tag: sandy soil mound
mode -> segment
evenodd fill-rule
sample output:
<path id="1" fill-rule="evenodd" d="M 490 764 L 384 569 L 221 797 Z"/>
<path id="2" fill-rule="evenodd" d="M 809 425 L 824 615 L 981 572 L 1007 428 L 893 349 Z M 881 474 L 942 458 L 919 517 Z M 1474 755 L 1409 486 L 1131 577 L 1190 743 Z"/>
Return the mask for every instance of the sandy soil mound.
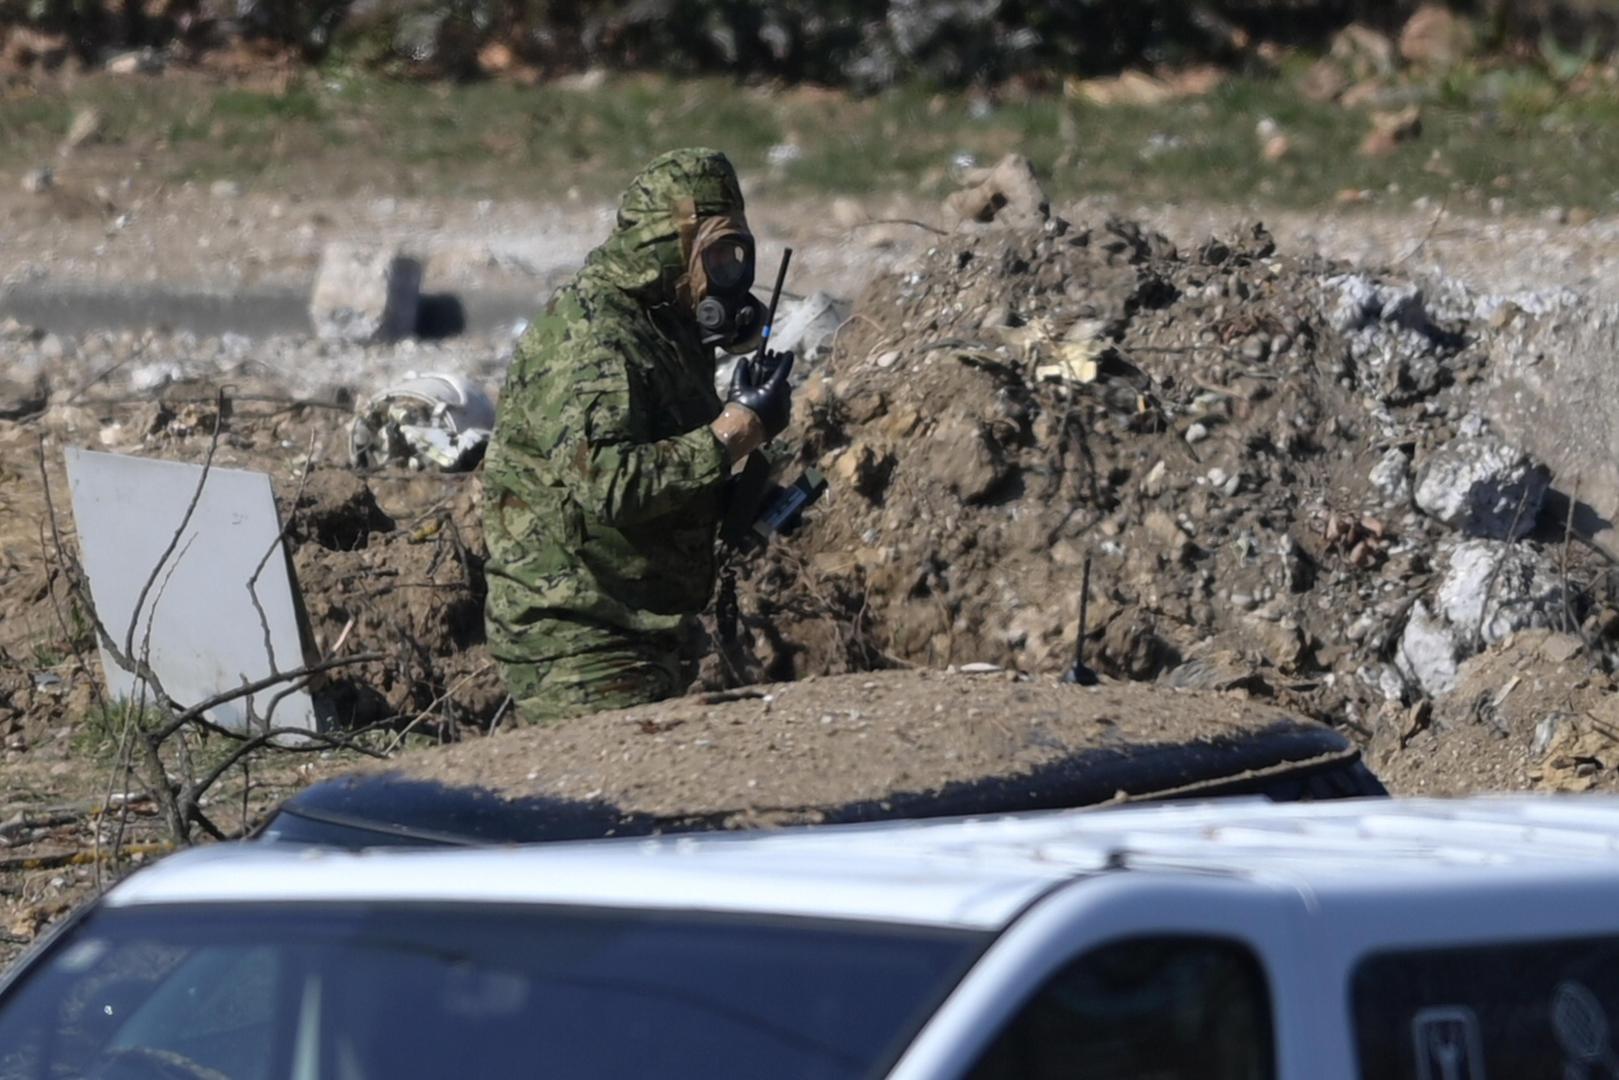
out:
<path id="1" fill-rule="evenodd" d="M 1040 807 L 1088 804 L 1232 777 L 1283 762 L 1353 758 L 1317 726 L 1236 696 L 1114 684 L 1084 688 L 1002 672 L 958 673 L 916 671 L 848 675 L 761 687 L 739 695 L 694 696 L 640 708 L 603 713 L 554 727 L 510 731 L 367 765 L 361 772 L 488 789 L 509 803 L 514 813 L 533 803 L 549 814 L 597 808 L 620 830 L 798 824 L 922 814 L 979 812 L 988 804 Z"/>

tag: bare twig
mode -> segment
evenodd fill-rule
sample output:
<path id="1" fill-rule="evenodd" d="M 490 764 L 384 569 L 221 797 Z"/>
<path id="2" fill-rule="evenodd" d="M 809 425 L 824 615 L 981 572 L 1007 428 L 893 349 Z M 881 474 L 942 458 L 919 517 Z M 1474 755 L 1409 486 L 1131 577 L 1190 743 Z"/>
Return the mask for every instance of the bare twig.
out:
<path id="1" fill-rule="evenodd" d="M 305 457 L 305 465 L 289 511 L 278 533 L 267 546 L 247 583 L 247 591 L 258 618 L 267 659 L 272 671 L 278 668 L 267 614 L 257 593 L 257 584 L 270 560 L 281 548 L 297 519 L 298 509 L 302 502 L 312 469 L 308 466 L 314 455 L 316 436 L 312 431 Z"/>
<path id="2" fill-rule="evenodd" d="M 383 756 L 391 755 L 401 744 L 406 737 L 440 705 L 447 701 L 464 685 L 485 672 L 492 666 L 492 662 L 487 661 L 458 680 L 437 697 L 398 733 L 383 752 Z"/>
<path id="3" fill-rule="evenodd" d="M 138 342 L 130 353 L 100 370 L 75 390 L 68 400 L 68 404 L 75 404 L 91 389 L 130 363 L 144 355 L 148 346 L 143 342 Z"/>
<path id="4" fill-rule="evenodd" d="M 299 728 L 274 728 L 245 739 L 208 772 L 198 779 L 194 787 L 199 795 L 208 790 L 222 777 L 256 751 L 273 746 L 279 750 L 294 753 L 317 753 L 337 749 L 354 751 L 373 758 L 385 758 L 385 754 L 359 744 L 354 739 L 355 733 L 341 734 L 314 732 Z"/>
<path id="5" fill-rule="evenodd" d="M 1410 250 L 1396 260 L 1393 264 L 1397 269 L 1423 249 L 1434 236 L 1439 225 L 1447 211 L 1450 194 L 1448 190 L 1443 197 L 1438 209 L 1424 234 Z"/>
<path id="6" fill-rule="evenodd" d="M 1522 491 L 1508 529 L 1507 542 L 1507 550 L 1499 562 L 1493 567 L 1487 580 L 1480 610 L 1480 622 L 1475 632 L 1474 651 L 1482 651 L 1486 643 L 1486 633 L 1491 620 L 1489 606 L 1492 599 L 1498 576 L 1515 550 L 1519 526 L 1529 492 L 1529 487 L 1526 483 Z"/>
<path id="7" fill-rule="evenodd" d="M 1588 662 L 1594 669 L 1597 664 L 1597 651 L 1584 626 L 1575 615 L 1570 587 L 1570 551 L 1574 530 L 1574 520 L 1581 478 L 1576 476 L 1569 496 L 1560 562 L 1561 590 L 1565 633 L 1570 625 L 1580 638 Z"/>
<path id="8" fill-rule="evenodd" d="M 904 225 L 919 228 L 939 236 L 950 236 L 949 232 L 934 225 L 914 219 L 904 218 L 882 218 L 856 223 L 853 228 L 866 228 L 884 225 Z"/>
<path id="9" fill-rule="evenodd" d="M 513 704 L 514 700 L 509 693 L 503 700 L 501 704 L 492 718 L 489 730 L 489 735 L 492 736 L 498 731 L 500 723 Z"/>
<path id="10" fill-rule="evenodd" d="M 379 651 L 342 657 L 338 657 L 307 665 L 293 671 L 278 672 L 247 682 L 231 690 L 217 693 L 191 706 L 178 709 L 165 725 L 157 730 L 160 741 L 189 723 L 195 722 L 229 737 L 240 737 L 239 733 L 233 732 L 206 719 L 203 714 L 217 707 L 287 682 L 341 668 L 385 660 L 387 656 Z"/>
<path id="11" fill-rule="evenodd" d="M 180 543 L 184 533 L 196 511 L 208 478 L 224 425 L 223 416 L 225 405 L 225 396 L 222 389 L 217 398 L 218 411 L 209 445 L 196 488 L 174 533 L 137 597 L 124 641 L 124 653 L 131 655 L 135 653 L 134 638 L 140 615 L 149 594 L 168 560 Z"/>

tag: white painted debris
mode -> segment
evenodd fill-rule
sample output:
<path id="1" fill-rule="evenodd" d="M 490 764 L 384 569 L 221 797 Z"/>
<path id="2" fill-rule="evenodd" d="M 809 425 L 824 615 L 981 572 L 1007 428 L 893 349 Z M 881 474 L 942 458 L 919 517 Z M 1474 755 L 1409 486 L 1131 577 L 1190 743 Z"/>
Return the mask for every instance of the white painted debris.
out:
<path id="1" fill-rule="evenodd" d="M 149 649 L 148 662 L 171 697 L 183 704 L 193 704 L 278 671 L 296 670 L 306 664 L 300 623 L 269 477 L 259 472 L 212 468 L 188 522 L 185 514 L 198 488 L 202 466 L 68 448 L 66 458 L 74 516 L 94 608 L 103 626 L 122 651 L 133 619 L 135 652 Z M 274 727 L 313 729 L 316 711 L 308 694 L 279 687 L 215 707 L 207 715 L 214 722 L 240 731 L 249 725 L 249 711 Z M 103 649 L 101 659 L 109 693 L 116 698 L 139 700 L 139 680 Z M 163 557 L 184 521 L 184 528 L 167 559 Z M 254 595 L 263 611 L 263 621 L 254 606 Z M 140 593 L 153 580 L 143 602 Z"/>
<path id="2" fill-rule="evenodd" d="M 1457 661 L 1455 644 L 1448 627 L 1430 611 L 1424 602 L 1418 601 L 1413 605 L 1399 645 L 1396 664 L 1401 673 L 1431 696 L 1440 696 L 1454 689 L 1457 673 Z"/>
<path id="3" fill-rule="evenodd" d="M 1561 579 L 1553 566 L 1537 551 L 1500 541 L 1476 540 L 1462 543 L 1451 553 L 1448 570 L 1441 582 L 1436 597 L 1439 611 L 1450 625 L 1456 639 L 1470 653 L 1480 638 L 1485 645 L 1495 644 L 1518 630 L 1552 627 L 1558 623 L 1563 603 Z"/>
<path id="4" fill-rule="evenodd" d="M 374 468 L 389 464 L 448 472 L 466 471 L 476 466 L 483 456 L 495 422 L 495 408 L 487 392 L 466 378 L 455 374 L 407 372 L 404 380 L 380 391 L 360 406 L 351 428 L 351 462 L 358 468 Z"/>
<path id="5" fill-rule="evenodd" d="M 1368 482 L 1381 498 L 1383 505 L 1391 507 L 1404 507 L 1410 503 L 1412 496 L 1412 486 L 1410 476 L 1410 460 L 1404 451 L 1396 448 L 1387 451 L 1369 473 Z"/>
<path id="6" fill-rule="evenodd" d="M 422 268 L 419 262 L 395 250 L 335 242 L 325 248 L 311 300 L 310 313 L 317 337 L 357 344 L 387 343 L 411 336 L 414 332 L 420 299 Z"/>
<path id="7" fill-rule="evenodd" d="M 834 337 L 851 313 L 852 305 L 819 290 L 800 301 L 781 304 L 771 335 L 770 348 L 777 351 L 793 351 L 796 356 L 795 374 L 822 362 L 830 356 Z"/>
<path id="8" fill-rule="evenodd" d="M 1492 433 L 1474 426 L 1436 450 L 1424 465 L 1414 493 L 1417 506 L 1431 516 L 1471 536 L 1499 539 L 1519 538 L 1533 530 L 1541 509 L 1549 480 L 1548 471 Z"/>

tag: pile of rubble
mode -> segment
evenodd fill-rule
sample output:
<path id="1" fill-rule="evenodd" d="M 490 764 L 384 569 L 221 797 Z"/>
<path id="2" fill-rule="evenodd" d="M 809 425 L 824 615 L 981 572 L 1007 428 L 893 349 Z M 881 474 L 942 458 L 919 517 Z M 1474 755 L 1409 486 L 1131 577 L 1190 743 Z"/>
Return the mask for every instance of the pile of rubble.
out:
<path id="1" fill-rule="evenodd" d="M 1553 490 L 1548 470 L 1508 442 L 1477 413 L 1488 379 L 1497 299 L 1279 253 L 1262 227 L 1252 225 L 1184 252 L 1132 221 L 1074 225 L 1052 218 L 1036 228 L 968 227 L 867 291 L 829 360 L 804 389 L 796 433 L 801 461 L 829 474 L 832 494 L 795 540 L 766 552 L 743 570 L 743 626 L 757 674 L 781 677 L 891 663 L 939 666 L 979 661 L 1050 674 L 1074 663 L 1084 567 L 1090 566 L 1086 661 L 1106 675 L 1185 687 L 1243 688 L 1371 735 L 1406 723 L 1413 702 L 1446 696 L 1468 679 L 1468 661 L 1536 628 L 1565 634 L 1586 680 L 1605 688 L 1618 624 L 1602 559 L 1565 536 L 1569 496 Z"/>

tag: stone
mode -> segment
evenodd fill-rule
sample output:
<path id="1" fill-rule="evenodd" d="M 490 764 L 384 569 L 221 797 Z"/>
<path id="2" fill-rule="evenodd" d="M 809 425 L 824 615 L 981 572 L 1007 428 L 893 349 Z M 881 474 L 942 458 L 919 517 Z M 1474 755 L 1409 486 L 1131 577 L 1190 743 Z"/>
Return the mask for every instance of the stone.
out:
<path id="1" fill-rule="evenodd" d="M 1433 614 L 1424 602 L 1419 600 L 1413 604 L 1400 640 L 1396 658 L 1396 666 L 1400 673 L 1430 696 L 1438 697 L 1450 692 L 1456 686 L 1457 666 L 1456 646 L 1448 626 Z"/>
<path id="2" fill-rule="evenodd" d="M 75 112 L 68 131 L 64 137 L 60 146 L 60 152 L 65 155 L 78 148 L 97 139 L 103 131 L 105 121 L 102 113 L 94 108 L 82 108 Z"/>
<path id="3" fill-rule="evenodd" d="M 1497 539 L 1515 539 L 1532 531 L 1541 510 L 1549 481 L 1549 471 L 1489 431 L 1470 434 L 1465 431 L 1433 452 L 1422 468 L 1415 489 L 1416 505 L 1430 516 L 1470 536 Z"/>
<path id="4" fill-rule="evenodd" d="M 1009 154 L 992 168 L 972 170 L 964 177 L 965 188 L 949 196 L 945 205 L 947 214 L 962 222 L 997 223 L 1017 229 L 1039 229 L 1050 219 L 1049 199 L 1028 159 L 1018 154 Z"/>
<path id="5" fill-rule="evenodd" d="M 55 334 L 48 334 L 40 340 L 38 347 L 40 355 L 45 360 L 57 361 L 73 357 L 77 352 L 76 347 L 72 341 L 61 337 Z"/>
<path id="6" fill-rule="evenodd" d="M 109 74 L 119 75 L 154 74 L 162 73 L 164 62 L 162 55 L 152 48 L 127 51 L 116 55 L 106 61 L 104 67 Z"/>
<path id="7" fill-rule="evenodd" d="M 1450 554 L 1449 565 L 1435 597 L 1439 612 L 1448 621 L 1457 645 L 1470 654 L 1478 642 L 1491 646 L 1520 630 L 1555 626 L 1563 615 L 1563 592 L 1560 577 L 1548 559 L 1532 548 L 1491 540 L 1473 540 L 1458 545 Z"/>
<path id="8" fill-rule="evenodd" d="M 1361 143 L 1360 152 L 1362 156 L 1373 157 L 1385 156 L 1393 152 L 1399 144 L 1416 138 L 1421 133 L 1422 119 L 1420 107 L 1411 105 L 1397 111 L 1373 113 L 1371 129 Z"/>
<path id="9" fill-rule="evenodd" d="M 310 314 L 318 338 L 358 344 L 374 344 L 396 341 L 413 335 L 418 311 L 422 273 L 421 264 L 397 250 L 342 243 L 332 243 L 324 250 L 310 305 Z"/>
<path id="10" fill-rule="evenodd" d="M 1157 681 L 1159 685 L 1175 689 L 1220 691 L 1243 690 L 1259 693 L 1270 690 L 1260 673 L 1237 652 L 1230 650 L 1216 650 L 1206 656 L 1190 659 L 1163 673 Z"/>
<path id="11" fill-rule="evenodd" d="M 55 186 L 55 178 L 54 171 L 48 167 L 39 167 L 30 170 L 24 174 L 21 183 L 22 190 L 26 193 L 36 195 L 47 193 Z"/>
<path id="12" fill-rule="evenodd" d="M 1162 495 L 1168 485 L 1168 476 L 1166 463 L 1160 459 L 1148 472 L 1142 483 L 1143 494 L 1150 498 L 1156 498 Z"/>
<path id="13" fill-rule="evenodd" d="M 238 182 L 227 179 L 220 179 L 213 182 L 210 186 L 209 191 L 212 198 L 223 201 L 240 198 L 244 191 Z"/>
<path id="14" fill-rule="evenodd" d="M 1299 91 L 1308 99 L 1321 103 L 1334 102 L 1348 90 L 1351 81 L 1343 65 L 1332 57 L 1321 57 L 1301 77 L 1297 84 Z"/>
<path id="15" fill-rule="evenodd" d="M 934 444 L 947 448 L 941 456 L 941 473 L 952 477 L 952 485 L 965 503 L 972 504 L 986 501 L 998 491 L 1012 473 L 998 446 L 981 429 L 959 422 L 949 433 L 941 433 Z"/>
<path id="16" fill-rule="evenodd" d="M 895 464 L 895 457 L 887 449 L 862 440 L 858 440 L 838 455 L 832 466 L 833 477 L 840 489 L 854 489 L 871 501 L 878 500 L 886 486 Z"/>
<path id="17" fill-rule="evenodd" d="M 129 382 L 131 389 L 137 392 L 144 393 L 158 390 L 184 377 L 184 372 L 177 364 L 170 362 L 156 362 L 151 364 L 139 365 L 130 369 Z"/>
<path id="18" fill-rule="evenodd" d="M 1339 31 L 1332 40 L 1329 52 L 1331 58 L 1343 65 L 1348 79 L 1353 82 L 1385 77 L 1394 73 L 1396 62 L 1395 45 L 1388 36 L 1363 24 L 1355 23 Z"/>
<path id="19" fill-rule="evenodd" d="M 1404 506 L 1410 503 L 1412 496 L 1409 461 L 1404 451 L 1396 448 L 1388 450 L 1368 474 L 1368 481 L 1385 506 Z"/>
<path id="20" fill-rule="evenodd" d="M 1284 672 L 1294 672 L 1307 657 L 1307 642 L 1299 627 L 1289 622 L 1272 621 L 1255 612 L 1243 617 L 1240 628 L 1244 640 L 1271 665 Z"/>
<path id="21" fill-rule="evenodd" d="M 1409 64 L 1438 71 L 1454 68 L 1475 51 L 1476 39 L 1472 23 L 1440 4 L 1425 4 L 1416 11 L 1406 23 L 1399 36 L 1398 44 L 1400 56 Z"/>
<path id="22" fill-rule="evenodd" d="M 15 421 L 36 415 L 44 411 L 49 399 L 49 386 L 42 374 L 30 380 L 19 378 L 0 371 L 0 420 Z"/>

